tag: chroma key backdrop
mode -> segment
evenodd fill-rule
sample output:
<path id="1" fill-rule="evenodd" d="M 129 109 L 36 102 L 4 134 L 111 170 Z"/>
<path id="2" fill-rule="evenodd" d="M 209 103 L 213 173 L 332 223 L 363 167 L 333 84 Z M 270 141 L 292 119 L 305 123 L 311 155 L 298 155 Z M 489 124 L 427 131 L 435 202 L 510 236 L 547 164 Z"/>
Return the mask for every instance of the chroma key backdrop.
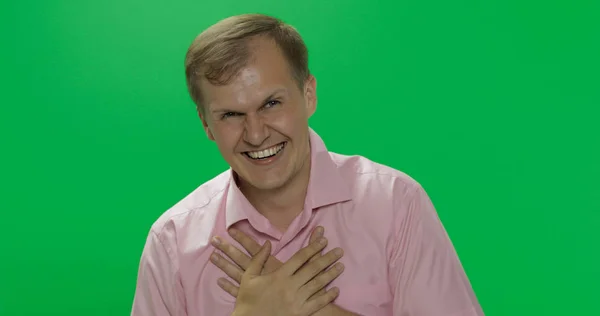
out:
<path id="1" fill-rule="evenodd" d="M 0 102 L 0 254 L 0 316 L 101 316 L 130 314 L 139 260 L 148 230 L 160 214 L 205 181 L 227 169 L 214 144 L 206 138 L 185 87 L 183 61 L 187 47 L 200 31 L 227 16 L 248 12 L 273 14 L 298 27 L 310 50 L 310 68 L 318 80 L 318 109 L 309 124 L 322 136 L 330 150 L 347 155 L 359 154 L 408 173 L 427 189 L 454 244 L 486 315 L 532 316 L 600 315 L 600 246 L 600 1 L 528 1 L 506 0 L 472 1 L 242 0 L 200 1 L 106 0 L 102 1 L 4 1 L 0 6 L 0 24 L 2 32 Z"/>

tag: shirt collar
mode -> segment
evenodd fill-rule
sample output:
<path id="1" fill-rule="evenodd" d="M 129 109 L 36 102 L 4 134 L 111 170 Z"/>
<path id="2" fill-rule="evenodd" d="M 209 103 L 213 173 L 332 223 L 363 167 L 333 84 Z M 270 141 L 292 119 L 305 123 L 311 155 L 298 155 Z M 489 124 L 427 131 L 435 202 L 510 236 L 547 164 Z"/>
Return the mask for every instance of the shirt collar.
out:
<path id="1" fill-rule="evenodd" d="M 313 209 L 333 204 L 351 200 L 351 192 L 347 180 L 343 178 L 341 173 L 338 167 L 332 159 L 321 137 L 309 127 L 309 135 L 311 150 L 311 163 L 310 176 L 305 205 Z M 263 216 L 259 214 L 242 193 L 236 184 L 234 171 L 230 168 L 230 176 L 225 208 L 227 228 L 239 221 L 248 219 L 253 227 L 264 227 L 269 226 L 268 220 Z"/>

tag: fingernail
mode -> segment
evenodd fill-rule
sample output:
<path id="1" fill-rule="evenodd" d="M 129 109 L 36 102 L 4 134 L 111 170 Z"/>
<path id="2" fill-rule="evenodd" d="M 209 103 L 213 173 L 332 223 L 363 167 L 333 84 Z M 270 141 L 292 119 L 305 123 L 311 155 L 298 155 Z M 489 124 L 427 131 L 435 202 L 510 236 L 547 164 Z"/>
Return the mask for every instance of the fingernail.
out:
<path id="1" fill-rule="evenodd" d="M 217 281 L 220 286 L 224 286 L 226 284 L 225 279 L 221 278 L 220 277 Z"/>
<path id="2" fill-rule="evenodd" d="M 322 238 L 320 239 L 319 240 L 319 244 L 324 245 L 325 245 L 327 241 L 326 238 Z"/>
<path id="3" fill-rule="evenodd" d="M 211 256 L 211 260 L 214 262 L 217 262 L 219 259 L 217 255 L 216 254 L 212 254 Z"/>
<path id="4" fill-rule="evenodd" d="M 316 232 L 318 237 L 324 236 L 323 235 L 323 231 L 324 231 L 323 227 L 318 226 Z"/>
<path id="5" fill-rule="evenodd" d="M 344 265 L 341 263 L 337 263 L 335 268 L 339 271 L 340 271 L 344 269 Z"/>
<path id="6" fill-rule="evenodd" d="M 232 237 L 236 235 L 237 233 L 238 232 L 234 229 L 230 229 L 229 232 L 230 236 L 232 236 Z"/>
<path id="7" fill-rule="evenodd" d="M 337 256 L 341 256 L 343 253 L 342 249 L 341 248 L 337 248 L 334 250 L 334 254 Z"/>
<path id="8" fill-rule="evenodd" d="M 221 244 L 221 241 L 219 237 L 216 236 L 212 238 L 212 242 L 214 246 L 215 245 L 216 246 Z"/>

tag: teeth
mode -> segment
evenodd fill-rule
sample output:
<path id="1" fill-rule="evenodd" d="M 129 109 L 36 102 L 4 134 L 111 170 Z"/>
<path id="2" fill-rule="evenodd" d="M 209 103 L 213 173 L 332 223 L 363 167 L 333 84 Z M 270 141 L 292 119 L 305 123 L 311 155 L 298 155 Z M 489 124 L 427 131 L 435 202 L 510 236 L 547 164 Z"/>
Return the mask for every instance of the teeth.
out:
<path id="1" fill-rule="evenodd" d="M 249 156 L 254 159 L 259 159 L 275 155 L 276 154 L 282 149 L 284 144 L 279 144 L 281 145 L 274 146 L 261 151 L 247 152 L 248 156 Z"/>

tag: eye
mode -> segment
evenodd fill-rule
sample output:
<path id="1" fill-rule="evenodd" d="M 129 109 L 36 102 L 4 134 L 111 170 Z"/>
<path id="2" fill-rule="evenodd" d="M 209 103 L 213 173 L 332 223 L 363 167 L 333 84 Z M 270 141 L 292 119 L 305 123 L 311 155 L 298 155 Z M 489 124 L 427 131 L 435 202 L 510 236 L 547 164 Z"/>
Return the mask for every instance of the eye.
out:
<path id="1" fill-rule="evenodd" d="M 271 100 L 267 102 L 264 106 L 264 108 L 268 109 L 278 105 L 280 104 L 280 101 L 276 100 Z"/>
<path id="2" fill-rule="evenodd" d="M 239 115 L 239 113 L 231 112 L 226 112 L 222 114 L 221 119 L 225 119 L 231 117 Z"/>

